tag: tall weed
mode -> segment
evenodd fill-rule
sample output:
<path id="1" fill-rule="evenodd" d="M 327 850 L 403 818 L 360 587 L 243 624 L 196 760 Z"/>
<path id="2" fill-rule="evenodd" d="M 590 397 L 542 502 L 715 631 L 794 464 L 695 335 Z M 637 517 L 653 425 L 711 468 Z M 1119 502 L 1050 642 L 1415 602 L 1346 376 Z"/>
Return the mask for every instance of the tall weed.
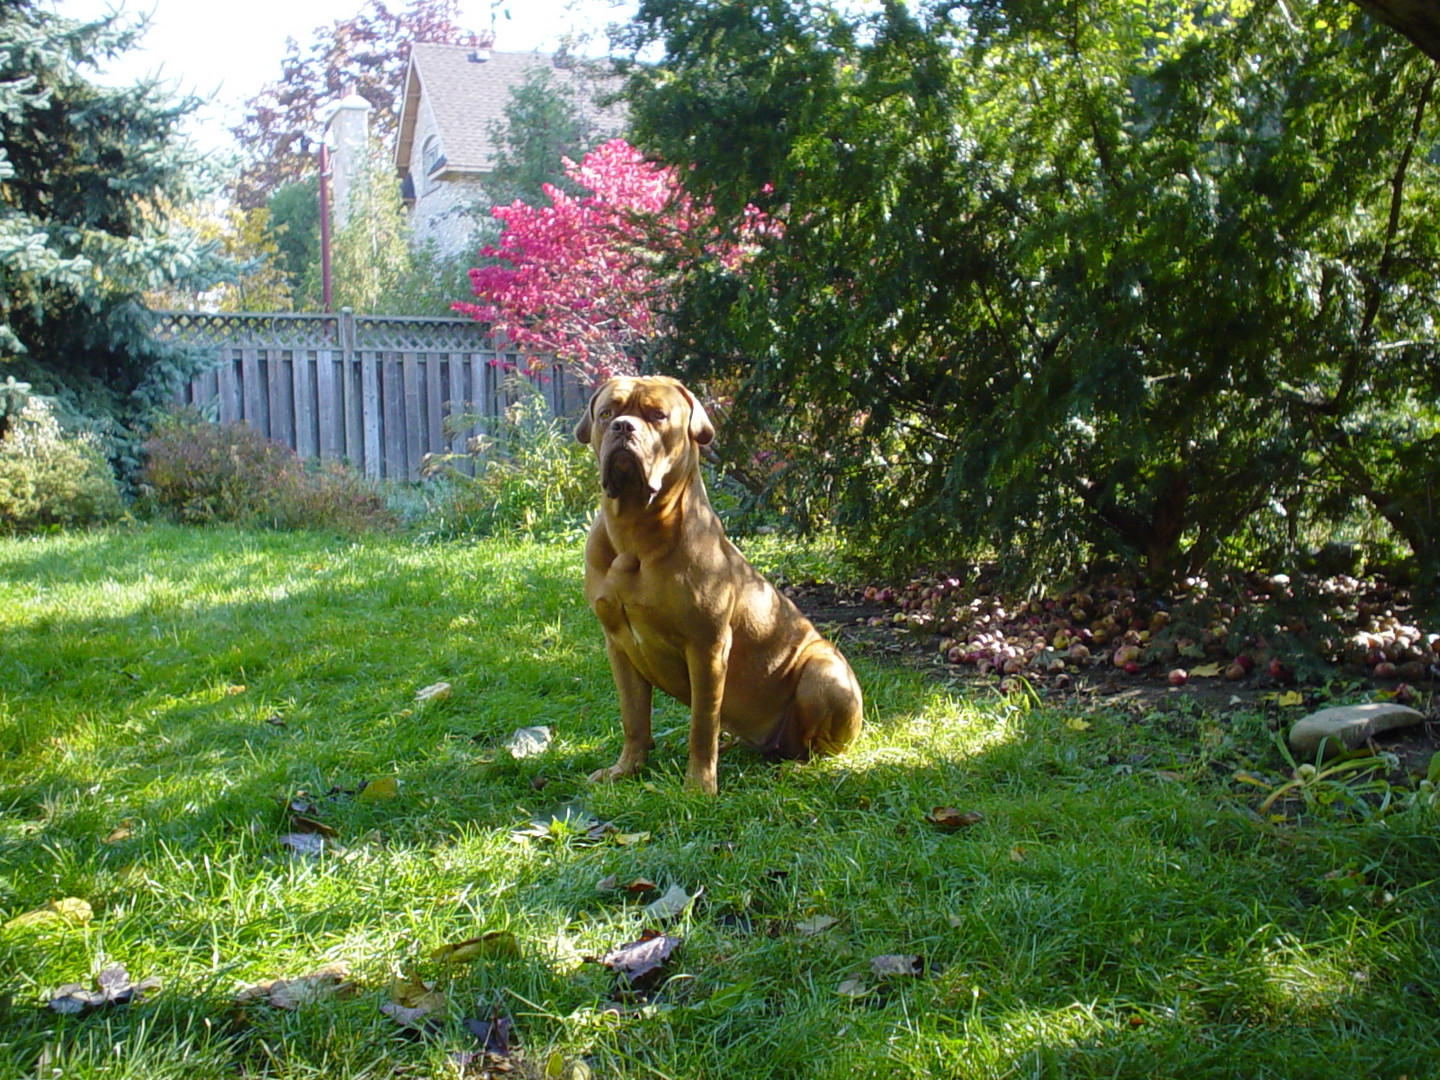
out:
<path id="1" fill-rule="evenodd" d="M 574 439 L 569 421 L 552 416 L 541 393 L 525 380 L 517 379 L 508 387 L 515 400 L 499 417 L 455 417 L 457 427 L 478 423 L 483 432 L 472 438 L 463 459 L 473 463 L 473 477 L 460 468 L 457 455 L 434 460 L 421 526 L 421 538 L 433 540 L 502 535 L 550 538 L 581 534 L 592 514 L 596 502 L 593 458 L 587 448 Z"/>

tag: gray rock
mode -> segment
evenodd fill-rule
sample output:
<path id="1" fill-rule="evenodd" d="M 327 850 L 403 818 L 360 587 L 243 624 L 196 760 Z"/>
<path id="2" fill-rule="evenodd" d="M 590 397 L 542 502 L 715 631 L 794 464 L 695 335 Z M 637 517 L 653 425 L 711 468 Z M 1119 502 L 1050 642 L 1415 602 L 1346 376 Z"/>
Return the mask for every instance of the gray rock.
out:
<path id="1" fill-rule="evenodd" d="M 1324 756 L 1328 758 L 1361 747 L 1373 736 L 1389 730 L 1420 725 L 1424 720 L 1424 715 L 1413 708 L 1393 703 L 1370 703 L 1358 705 L 1333 707 L 1320 710 L 1297 721 L 1289 732 L 1288 743 L 1297 763 L 1314 762 L 1318 749 L 1324 744 Z"/>

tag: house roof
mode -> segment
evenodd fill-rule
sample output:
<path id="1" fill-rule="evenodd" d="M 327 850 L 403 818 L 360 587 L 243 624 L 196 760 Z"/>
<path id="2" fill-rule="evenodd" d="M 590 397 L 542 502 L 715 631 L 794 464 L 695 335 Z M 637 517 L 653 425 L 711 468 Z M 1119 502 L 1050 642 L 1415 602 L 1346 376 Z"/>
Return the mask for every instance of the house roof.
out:
<path id="1" fill-rule="evenodd" d="M 536 52 L 494 52 L 466 46 L 414 43 L 406 69 L 395 160 L 398 176 L 409 174 L 422 98 L 428 102 L 445 156 L 445 173 L 486 173 L 493 167 L 494 151 L 488 135 L 492 122 L 504 123 L 504 112 L 513 88 L 523 84 L 534 68 L 549 68 L 560 85 L 581 84 L 580 102 L 588 118 L 599 127 L 617 131 L 623 125 L 623 105 L 601 108 L 594 100 L 598 91 L 614 88 L 614 76 L 596 78 L 575 69 L 594 64 L 584 60 L 557 62 L 555 57 Z"/>

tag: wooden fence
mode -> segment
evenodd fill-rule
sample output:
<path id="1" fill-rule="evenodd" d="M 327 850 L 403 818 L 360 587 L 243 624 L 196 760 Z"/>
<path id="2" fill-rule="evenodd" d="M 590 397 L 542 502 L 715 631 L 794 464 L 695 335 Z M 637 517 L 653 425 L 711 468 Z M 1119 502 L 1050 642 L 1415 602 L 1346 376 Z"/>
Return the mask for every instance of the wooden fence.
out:
<path id="1" fill-rule="evenodd" d="M 335 315 L 161 313 L 155 332 L 159 338 L 205 354 L 201 372 L 174 392 L 177 403 L 193 404 L 221 422 L 244 421 L 268 437 L 292 447 L 301 457 L 348 462 L 374 478 L 417 480 L 426 454 L 463 453 L 477 426 L 467 419 L 497 416 L 514 401 L 517 377 L 531 379 L 555 415 L 572 415 L 585 405 L 587 388 L 567 368 L 550 360 L 537 364 L 531 356 L 495 341 L 484 325 L 465 318 L 409 318 L 357 315 L 346 309 Z"/>

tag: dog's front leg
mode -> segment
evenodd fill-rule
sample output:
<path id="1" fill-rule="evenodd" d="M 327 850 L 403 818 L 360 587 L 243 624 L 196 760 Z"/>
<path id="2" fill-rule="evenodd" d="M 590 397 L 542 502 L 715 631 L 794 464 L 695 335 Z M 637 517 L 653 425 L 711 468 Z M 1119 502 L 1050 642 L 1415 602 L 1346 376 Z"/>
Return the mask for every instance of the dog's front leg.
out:
<path id="1" fill-rule="evenodd" d="M 609 781 L 632 775 L 640 769 L 653 745 L 651 722 L 653 689 L 626 655 L 607 637 L 607 651 L 620 705 L 623 734 L 623 744 L 620 756 L 615 765 L 595 771 L 589 778 L 591 782 Z"/>
<path id="2" fill-rule="evenodd" d="M 712 796 L 718 792 L 717 774 L 718 742 L 721 726 L 721 711 L 731 637 L 727 631 L 719 641 L 705 645 L 698 642 L 687 658 L 691 688 L 691 713 L 686 786 Z"/>

